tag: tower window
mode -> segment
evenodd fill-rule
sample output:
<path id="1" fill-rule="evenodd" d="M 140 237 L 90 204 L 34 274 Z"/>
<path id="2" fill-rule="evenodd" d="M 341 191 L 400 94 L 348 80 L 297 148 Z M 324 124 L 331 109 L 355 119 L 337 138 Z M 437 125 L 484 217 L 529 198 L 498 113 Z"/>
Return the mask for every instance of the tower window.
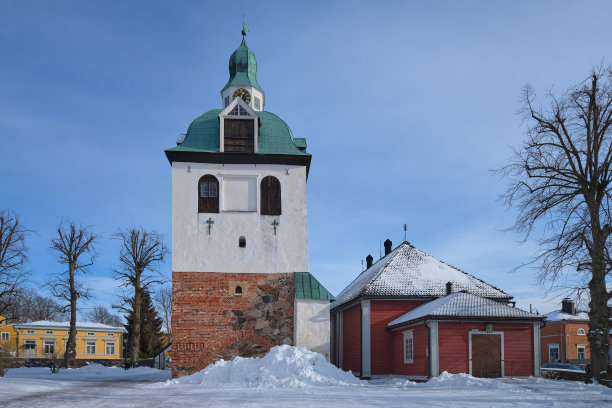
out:
<path id="1" fill-rule="evenodd" d="M 200 178 L 198 185 L 198 212 L 203 213 L 219 213 L 219 205 L 218 188 L 219 184 L 217 178 L 211 175 L 205 175 Z"/>
<path id="2" fill-rule="evenodd" d="M 228 115 L 233 116 L 249 116 L 249 114 L 246 109 L 241 106 L 240 104 L 236 104 L 234 108 L 230 111 Z"/>
<path id="3" fill-rule="evenodd" d="M 224 119 L 224 152 L 245 153 L 254 153 L 254 119 Z M 244 110 L 241 105 L 237 105 L 239 108 Z"/>
<path id="4" fill-rule="evenodd" d="M 230 98 L 231 97 L 227 96 L 225 98 L 225 105 L 223 106 L 228 106 L 230 102 Z"/>
<path id="5" fill-rule="evenodd" d="M 261 184 L 261 215 L 281 215 L 281 187 L 280 182 L 275 176 L 267 176 L 262 179 Z"/>
<path id="6" fill-rule="evenodd" d="M 235 291 L 235 296 L 241 296 L 242 294 L 242 290 L 241 286 L 236 286 Z"/>
<path id="7" fill-rule="evenodd" d="M 254 105 L 255 109 L 260 109 L 260 99 L 257 97 L 255 97 L 254 100 Z"/>
<path id="8" fill-rule="evenodd" d="M 246 238 L 244 236 L 240 236 L 239 239 L 239 247 L 241 248 L 245 248 L 246 246 Z"/>

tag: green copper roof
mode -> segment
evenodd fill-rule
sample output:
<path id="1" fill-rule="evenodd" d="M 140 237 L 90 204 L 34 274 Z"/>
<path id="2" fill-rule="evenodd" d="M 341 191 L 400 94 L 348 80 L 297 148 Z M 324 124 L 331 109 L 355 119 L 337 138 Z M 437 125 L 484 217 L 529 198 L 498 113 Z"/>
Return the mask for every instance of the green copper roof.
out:
<path id="1" fill-rule="evenodd" d="M 263 92 L 257 81 L 257 63 L 254 53 L 248 48 L 244 39 L 244 37 L 240 45 L 231 56 L 229 60 L 229 69 L 230 77 L 227 83 L 224 87 L 221 92 L 233 85 L 242 86 L 251 86 Z"/>
<path id="2" fill-rule="evenodd" d="M 258 154 L 277 154 L 288 155 L 309 156 L 301 146 L 305 146 L 305 140 L 296 143 L 299 139 L 294 139 L 291 131 L 286 123 L 273 113 L 263 111 L 255 113 L 259 116 L 260 125 L 259 129 L 258 150 Z M 219 120 L 218 116 L 222 110 L 220 109 L 211 109 L 194 120 L 190 125 L 183 141 L 180 145 L 166 150 L 167 151 L 212 152 L 220 152 L 219 139 Z"/>
<path id="3" fill-rule="evenodd" d="M 294 276 L 295 294 L 296 298 L 305 298 L 327 300 L 334 301 L 335 297 L 326 289 L 308 272 L 295 272 Z"/>

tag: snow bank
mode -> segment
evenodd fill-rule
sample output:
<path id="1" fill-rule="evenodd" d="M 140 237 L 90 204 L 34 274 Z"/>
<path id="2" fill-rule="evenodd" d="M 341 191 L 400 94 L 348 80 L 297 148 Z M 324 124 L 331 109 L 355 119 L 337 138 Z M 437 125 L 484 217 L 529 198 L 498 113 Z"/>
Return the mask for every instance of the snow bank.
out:
<path id="1" fill-rule="evenodd" d="M 419 385 L 426 387 L 475 387 L 491 389 L 496 389 L 512 387 L 506 384 L 496 380 L 492 380 L 481 378 L 477 378 L 465 373 L 453 374 L 444 371 L 438 376 L 431 379 L 427 382 Z"/>
<path id="2" fill-rule="evenodd" d="M 148 367 L 139 367 L 128 370 L 118 367 L 106 367 L 100 364 L 95 363 L 91 363 L 80 368 L 70 369 L 62 369 L 57 373 L 51 373 L 50 369 L 45 367 L 19 368 L 9 369 L 4 377 L 11 378 L 32 378 L 53 380 L 80 381 L 108 381 L 121 380 L 144 381 L 163 381 L 167 379 L 170 374 L 169 372 Z"/>
<path id="3" fill-rule="evenodd" d="M 310 351 L 302 347 L 296 347 L 284 345 L 274 347 L 262 358 L 245 358 L 237 357 L 231 361 L 221 360 L 192 375 L 169 381 L 165 385 L 190 384 L 196 384 L 209 386 L 230 385 L 270 388 L 286 388 L 362 384 L 351 372 L 346 372 L 327 362 L 321 354 Z"/>

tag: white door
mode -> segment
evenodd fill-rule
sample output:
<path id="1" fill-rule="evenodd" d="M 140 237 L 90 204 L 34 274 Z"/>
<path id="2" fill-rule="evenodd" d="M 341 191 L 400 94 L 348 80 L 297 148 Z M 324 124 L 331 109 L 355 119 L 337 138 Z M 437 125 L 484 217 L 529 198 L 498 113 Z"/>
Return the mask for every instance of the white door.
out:
<path id="1" fill-rule="evenodd" d="M 24 340 L 24 344 L 23 351 L 24 349 L 23 356 L 25 358 L 35 358 L 36 356 L 36 349 L 37 343 L 36 345 L 36 340 L 26 339 L 28 340 Z"/>

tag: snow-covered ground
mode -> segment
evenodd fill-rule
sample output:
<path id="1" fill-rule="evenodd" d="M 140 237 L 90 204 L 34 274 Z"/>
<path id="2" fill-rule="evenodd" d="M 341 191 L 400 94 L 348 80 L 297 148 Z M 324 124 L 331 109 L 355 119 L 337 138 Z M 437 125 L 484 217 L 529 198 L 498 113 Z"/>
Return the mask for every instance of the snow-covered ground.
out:
<path id="1" fill-rule="evenodd" d="M 576 382 L 547 380 L 538 378 L 489 380 L 474 378 L 464 374 L 451 375 L 446 373 L 425 383 L 414 383 L 399 377 L 387 377 L 361 381 L 327 363 L 321 356 L 296 347 L 280 346 L 261 359 L 236 359 L 230 362 L 219 362 L 194 375 L 170 381 L 170 372 L 144 368 L 125 371 L 118 368 L 106 368 L 96 365 L 73 370 L 62 370 L 57 375 L 44 368 L 26 368 L 10 370 L 0 381 L 0 407 L 36 407 L 46 405 L 57 407 L 145 407 L 149 408 L 167 406 L 218 407 L 405 407 L 571 407 L 612 406 L 612 389 Z"/>

